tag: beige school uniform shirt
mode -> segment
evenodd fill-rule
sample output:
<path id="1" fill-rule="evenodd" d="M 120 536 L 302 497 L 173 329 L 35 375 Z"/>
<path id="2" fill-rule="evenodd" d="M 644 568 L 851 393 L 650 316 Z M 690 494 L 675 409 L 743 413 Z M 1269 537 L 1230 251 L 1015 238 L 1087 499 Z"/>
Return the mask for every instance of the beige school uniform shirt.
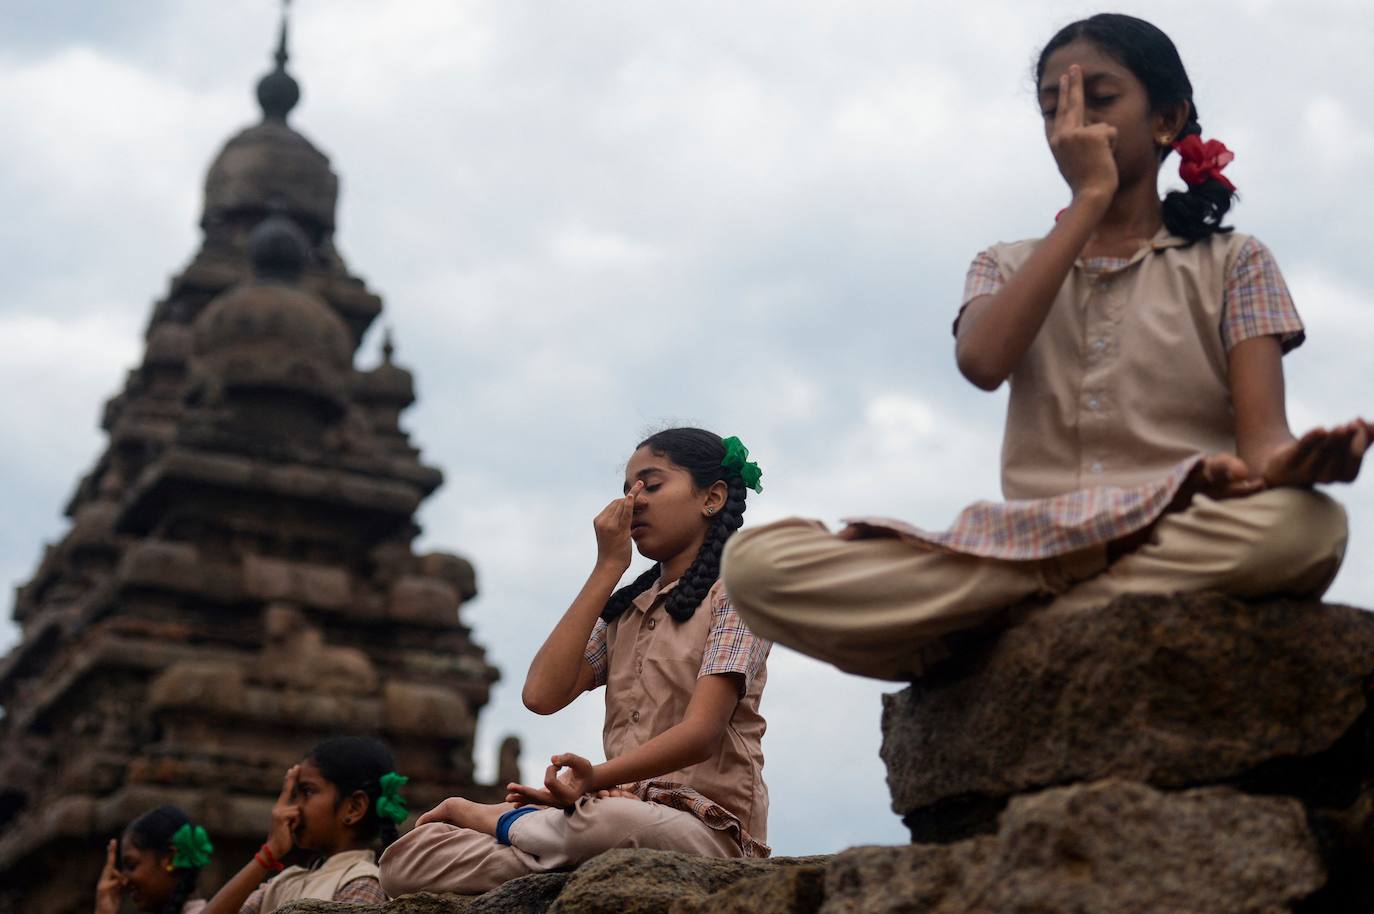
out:
<path id="1" fill-rule="evenodd" d="M 1236 450 L 1228 364 L 1230 349 L 1246 339 L 1272 334 L 1286 353 L 1303 341 L 1303 326 L 1273 257 L 1257 239 L 1237 233 L 1218 234 L 1191 244 L 1163 229 L 1131 258 L 1097 258 L 1075 262 L 1041 328 L 1012 375 L 1002 451 L 1003 502 L 979 502 L 964 510 L 949 530 L 934 534 L 885 517 L 852 520 L 956 552 L 1009 560 L 1034 560 L 1057 556 L 1127 536 L 1148 526 L 1168 507 L 1202 455 Z M 996 245 L 979 255 L 970 270 L 963 303 L 995 292 L 1029 259 L 1039 240 Z"/>
<path id="2" fill-rule="evenodd" d="M 746 856 L 767 856 L 768 789 L 764 781 L 761 741 L 767 725 L 758 708 L 766 679 L 766 659 L 772 643 L 753 635 L 736 614 L 719 580 L 689 619 L 678 623 L 664 609 L 664 601 L 677 585 L 652 585 L 614 622 L 597 621 L 584 655 L 596 674 L 595 685 L 605 687 L 606 714 L 602 737 L 606 759 L 616 758 L 682 722 L 698 678 L 725 673 L 739 674 L 740 698 L 715 754 L 706 761 L 629 787 L 644 800 L 661 803 L 692 813 L 710 827 L 731 832 Z"/>
<path id="3" fill-rule="evenodd" d="M 352 882 L 367 877 L 378 881 L 380 873 L 373 850 L 357 850 L 338 853 L 327 858 L 317 867 L 311 869 L 295 866 L 287 868 L 250 896 L 244 907 L 255 914 L 269 914 L 289 902 L 300 899 L 334 900 L 340 889 Z"/>

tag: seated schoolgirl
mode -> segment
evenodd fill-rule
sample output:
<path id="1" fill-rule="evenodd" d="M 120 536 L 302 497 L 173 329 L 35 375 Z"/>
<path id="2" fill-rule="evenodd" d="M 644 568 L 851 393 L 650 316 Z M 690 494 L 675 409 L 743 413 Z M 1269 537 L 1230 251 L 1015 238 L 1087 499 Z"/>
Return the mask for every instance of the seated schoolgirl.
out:
<path id="1" fill-rule="evenodd" d="M 121 838 L 108 843 L 105 863 L 96 889 L 95 914 L 117 914 L 126 895 L 138 911 L 147 914 L 200 914 L 207 904 L 203 899 L 195 898 L 197 882 L 201 870 L 211 859 L 213 848 L 204 828 L 193 823 L 183 810 L 169 805 L 156 808 L 138 817 L 127 826 Z"/>
<path id="2" fill-rule="evenodd" d="M 589 578 L 533 659 L 522 694 L 526 705 L 538 714 L 553 714 L 590 689 L 605 686 L 604 764 L 569 753 L 554 755 L 541 788 L 510 784 L 507 804 L 484 805 L 453 797 L 419 817 L 416 828 L 393 844 L 381 859 L 381 883 L 390 895 L 419 891 L 481 893 L 517 876 L 574 866 L 610 848 L 643 847 L 719 857 L 766 856 L 767 798 L 760 741 L 766 724 L 758 711 L 770 643 L 754 636 L 740 622 L 717 578 L 722 548 L 742 523 L 746 486 L 759 490 L 760 471 L 740 442 L 697 429 L 677 428 L 657 433 L 639 444 L 625 468 L 624 496 L 611 502 L 594 520 L 598 555 Z M 614 589 L 631 563 L 631 543 L 657 564 L 624 588 Z"/>
<path id="3" fill-rule="evenodd" d="M 1005 503 L 975 503 L 944 533 L 930 533 L 889 518 L 857 519 L 835 536 L 816 523 L 794 519 L 749 531 L 731 543 L 723 574 L 741 615 L 754 631 L 855 673 L 898 680 L 914 676 L 949 652 L 952 632 L 996 624 L 1006 608 L 1037 597 L 1069 612 L 1101 606 L 1119 594 L 1213 590 L 1241 597 L 1318 597 L 1339 569 L 1347 537 L 1343 508 L 1312 485 L 1354 480 L 1374 429 L 1363 419 L 1294 437 L 1286 420 L 1282 356 L 1303 343 L 1304 330 L 1272 255 L 1261 242 L 1222 225 L 1236 189 L 1222 172 L 1233 156 L 1218 140 L 1203 141 L 1192 87 L 1173 43 L 1158 28 L 1130 16 L 1104 13 L 1066 26 L 1044 48 L 1034 72 L 1046 138 L 1073 197 L 1046 237 L 987 248 L 973 261 L 955 330 L 958 368 L 977 387 L 990 390 L 1011 382 L 1001 466 Z M 1176 150 L 1186 190 L 1157 195 L 1158 169 Z"/>
<path id="4" fill-rule="evenodd" d="M 379 883 L 376 854 L 396 838 L 396 825 L 408 816 L 400 791 L 407 779 L 395 772 L 391 753 L 375 739 L 340 737 L 323 741 L 287 772 L 272 814 L 268 837 L 256 855 L 210 901 L 202 914 L 268 914 L 295 899 L 318 899 L 353 904 L 378 904 L 386 900 Z M 320 855 L 315 865 L 285 867 L 280 861 L 296 847 Z"/>

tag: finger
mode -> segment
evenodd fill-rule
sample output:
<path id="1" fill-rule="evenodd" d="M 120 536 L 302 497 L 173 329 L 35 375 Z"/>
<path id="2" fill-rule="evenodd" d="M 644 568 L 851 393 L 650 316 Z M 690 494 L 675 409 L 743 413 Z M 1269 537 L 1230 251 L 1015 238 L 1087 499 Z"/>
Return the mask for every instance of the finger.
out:
<path id="1" fill-rule="evenodd" d="M 284 803 L 288 802 L 296 787 L 299 766 L 293 765 L 287 772 L 283 780 L 283 786 L 278 798 L 278 803 Z"/>
<path id="2" fill-rule="evenodd" d="M 1264 481 L 1260 479 L 1251 480 L 1247 479 L 1229 482 L 1218 491 L 1216 496 L 1220 499 L 1244 497 L 1261 491 L 1264 487 Z"/>
<path id="3" fill-rule="evenodd" d="M 634 505 L 634 495 L 628 494 L 619 500 L 614 518 L 615 523 L 615 527 L 618 531 L 624 528 L 628 527 L 633 511 Z"/>
<path id="4" fill-rule="evenodd" d="M 107 844 L 106 867 L 113 871 L 116 868 L 117 862 L 117 839 L 111 839 Z"/>
<path id="5" fill-rule="evenodd" d="M 1347 447 L 1346 437 L 1340 429 L 1335 429 L 1316 441 L 1314 445 L 1307 453 L 1302 462 L 1303 478 L 1310 482 L 1328 482 L 1337 464 L 1342 460 Z"/>
<path id="6" fill-rule="evenodd" d="M 558 783 L 557 775 L 560 767 L 556 764 L 548 766 L 546 770 L 544 781 L 545 788 L 549 789 L 552 793 Z"/>
<path id="7" fill-rule="evenodd" d="M 1319 453 L 1316 481 L 1324 482 L 1348 481 L 1344 475 L 1351 456 L 1352 445 L 1354 440 L 1354 430 L 1343 428 L 1331 436 L 1326 445 Z"/>
<path id="8" fill-rule="evenodd" d="M 1059 79 L 1053 128 L 1053 134 L 1059 134 L 1067 127 L 1067 110 L 1069 102 L 1068 86 L 1070 77 L 1065 72 Z"/>
<path id="9" fill-rule="evenodd" d="M 1348 447 L 1344 450 L 1338 473 L 1338 481 L 1345 482 L 1352 482 L 1358 476 L 1363 457 L 1367 450 L 1368 444 L 1368 437 L 1362 426 L 1357 426 L 1351 436 Z"/>
<path id="10" fill-rule="evenodd" d="M 1069 67 L 1068 78 L 1068 108 L 1066 124 L 1069 128 L 1081 128 L 1085 125 L 1084 112 L 1084 96 L 1082 71 L 1076 64 Z"/>

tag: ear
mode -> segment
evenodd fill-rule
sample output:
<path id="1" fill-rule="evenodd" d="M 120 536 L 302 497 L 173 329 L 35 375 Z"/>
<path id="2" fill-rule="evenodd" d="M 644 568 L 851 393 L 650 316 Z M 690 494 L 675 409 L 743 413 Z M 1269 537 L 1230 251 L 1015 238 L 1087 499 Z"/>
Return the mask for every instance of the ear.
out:
<path id="1" fill-rule="evenodd" d="M 340 821 L 347 827 L 357 827 L 365 817 L 369 808 L 370 803 L 367 793 L 361 790 L 356 790 L 342 801 L 339 808 Z"/>
<path id="2" fill-rule="evenodd" d="M 712 517 L 723 509 L 728 497 L 728 486 L 722 479 L 710 484 L 706 491 L 702 510 L 708 517 Z"/>
<path id="3" fill-rule="evenodd" d="M 1171 142 L 1177 139 L 1179 134 L 1187 124 L 1192 105 L 1187 101 L 1182 101 L 1170 108 L 1156 111 L 1153 117 L 1152 129 L 1156 138 L 1166 138 Z"/>

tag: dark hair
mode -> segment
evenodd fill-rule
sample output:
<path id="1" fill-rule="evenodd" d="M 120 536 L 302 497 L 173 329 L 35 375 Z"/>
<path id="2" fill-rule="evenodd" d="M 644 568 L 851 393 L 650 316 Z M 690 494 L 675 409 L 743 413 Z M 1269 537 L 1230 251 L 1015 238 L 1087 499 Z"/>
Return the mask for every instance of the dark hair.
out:
<path id="1" fill-rule="evenodd" d="M 1088 40 L 1131 71 L 1145 87 L 1153 110 L 1163 112 L 1185 103 L 1189 115 L 1176 140 L 1202 132 L 1192 86 L 1175 45 L 1164 32 L 1144 20 L 1123 14 L 1103 13 L 1070 24 L 1061 29 L 1042 50 L 1035 67 L 1035 82 L 1039 85 L 1048 59 L 1053 52 L 1078 39 Z M 1163 203 L 1163 221 L 1171 233 L 1191 241 L 1204 239 L 1215 233 L 1228 233 L 1233 228 L 1220 225 L 1233 202 L 1234 192 L 1214 177 L 1201 184 L 1167 194 Z M 1161 162 L 1171 152 L 1170 147 L 1163 147 Z"/>
<path id="2" fill-rule="evenodd" d="M 391 753 L 381 742 L 370 738 L 347 736 L 328 739 L 318 744 L 307 754 L 306 759 L 314 764 L 323 778 L 336 788 L 340 802 L 357 791 L 363 791 L 368 799 L 368 807 L 361 821 L 354 826 L 357 836 L 364 840 L 379 840 L 377 856 L 398 838 L 396 823 L 378 815 L 377 803 L 381 793 L 381 778 L 394 770 L 395 764 Z"/>
<path id="3" fill-rule="evenodd" d="M 125 833 L 135 847 L 142 851 L 159 854 L 167 853 L 171 850 L 173 837 L 182 826 L 192 824 L 190 817 L 179 807 L 172 805 L 164 805 L 148 811 L 131 822 L 125 829 Z M 195 890 L 201 868 L 178 868 L 176 884 L 160 914 L 178 914 Z"/>
<path id="4" fill-rule="evenodd" d="M 738 472 L 725 469 L 722 465 L 726 452 L 722 437 L 700 428 L 685 427 L 662 430 L 641 441 L 635 448 L 649 447 L 654 454 L 667 457 L 672 463 L 687 471 L 697 489 L 703 489 L 718 481 L 724 481 L 727 486 L 726 502 L 715 516 L 697 556 L 665 601 L 665 611 L 678 622 L 689 620 L 719 576 L 721 555 L 728 539 L 740 528 L 746 507 L 746 487 Z M 623 614 L 635 598 L 649 588 L 660 575 L 661 567 L 657 564 L 611 595 L 600 616 L 609 623 Z"/>

